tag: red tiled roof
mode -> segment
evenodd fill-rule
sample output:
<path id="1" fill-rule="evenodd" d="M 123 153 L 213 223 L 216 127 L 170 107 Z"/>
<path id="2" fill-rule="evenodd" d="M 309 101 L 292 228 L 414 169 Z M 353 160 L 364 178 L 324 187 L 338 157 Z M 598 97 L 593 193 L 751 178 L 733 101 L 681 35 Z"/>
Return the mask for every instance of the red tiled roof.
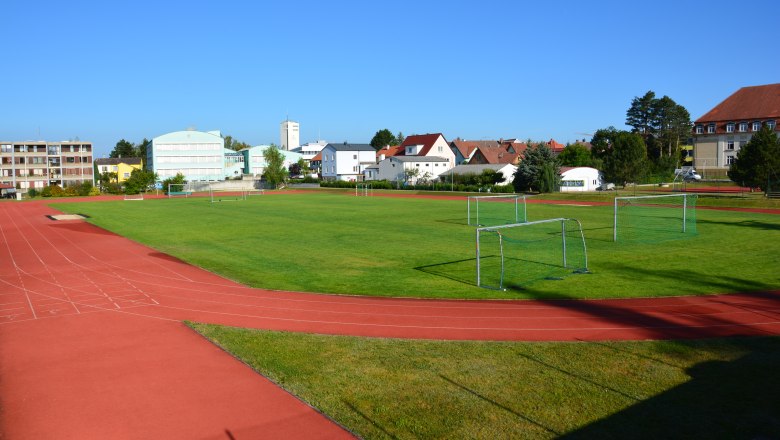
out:
<path id="1" fill-rule="evenodd" d="M 553 139 L 551 139 L 545 144 L 553 150 L 551 151 L 558 153 L 562 151 L 565 147 L 565 145 L 559 143 Z"/>
<path id="2" fill-rule="evenodd" d="M 494 147 L 499 145 L 498 141 L 490 140 L 465 140 L 457 139 L 452 141 L 450 145 L 458 150 L 464 158 L 469 158 L 475 149 L 482 146 L 489 147 Z"/>
<path id="3" fill-rule="evenodd" d="M 438 139 L 440 136 L 446 141 L 441 133 L 435 133 L 431 134 L 417 135 L 412 135 L 405 138 L 404 142 L 400 145 L 404 150 L 408 146 L 419 145 L 423 145 L 423 147 L 418 154 L 420 156 L 425 156 L 430 150 L 433 145 Z M 404 155 L 403 151 L 397 155 Z"/>
<path id="4" fill-rule="evenodd" d="M 734 93 L 694 122 L 697 124 L 716 122 L 733 122 L 757 120 L 772 118 L 780 118 L 780 83 L 767 85 L 744 87 Z"/>
<path id="5" fill-rule="evenodd" d="M 404 154 L 404 147 L 399 145 L 400 146 L 394 146 L 384 147 L 376 151 L 376 156 L 377 160 L 383 154 L 386 158 Z"/>
<path id="6" fill-rule="evenodd" d="M 474 155 L 475 159 L 478 155 L 489 164 L 516 164 L 519 157 L 519 152 L 509 153 L 504 146 L 496 146 L 492 147 L 478 147 Z"/>
<path id="7" fill-rule="evenodd" d="M 320 150 L 311 160 L 312 162 L 315 161 L 322 161 L 322 153 Z"/>
<path id="8" fill-rule="evenodd" d="M 13 184 L 4 183 L 0 183 L 0 189 L 10 189 L 14 188 Z"/>
<path id="9" fill-rule="evenodd" d="M 501 143 L 501 147 L 507 149 L 505 150 L 511 153 L 510 148 L 512 148 L 516 154 L 521 155 L 528 147 L 527 143 L 518 142 L 514 140 L 506 140 Z"/>

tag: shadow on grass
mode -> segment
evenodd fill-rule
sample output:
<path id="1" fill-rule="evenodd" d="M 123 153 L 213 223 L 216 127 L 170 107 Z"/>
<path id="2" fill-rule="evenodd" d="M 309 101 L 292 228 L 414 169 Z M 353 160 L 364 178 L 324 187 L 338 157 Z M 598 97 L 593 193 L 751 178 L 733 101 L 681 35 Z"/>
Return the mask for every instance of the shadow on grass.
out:
<path id="1" fill-rule="evenodd" d="M 454 224 L 459 225 L 468 226 L 468 222 L 467 219 L 463 218 L 457 218 L 455 219 L 441 219 L 435 220 L 436 222 L 443 223 Z"/>
<path id="2" fill-rule="evenodd" d="M 555 431 L 549 427 L 544 425 L 528 416 L 520 413 L 479 393 L 474 390 L 447 377 L 441 374 L 438 376 L 447 382 L 477 398 L 512 414 L 522 419 L 531 424 L 535 425 L 552 434 L 561 435 L 561 433 Z"/>
<path id="3" fill-rule="evenodd" d="M 698 219 L 697 222 L 702 225 L 707 224 L 732 227 L 740 227 L 749 228 L 767 231 L 780 231 L 780 223 L 774 223 L 752 220 L 748 220 L 736 222 L 730 222 L 707 220 Z"/>
<path id="4" fill-rule="evenodd" d="M 670 300 L 668 313 L 644 312 L 642 308 L 624 307 L 620 301 L 568 301 L 566 294 L 558 294 L 556 300 L 540 300 L 555 307 L 588 315 L 613 327 L 638 327 L 646 339 L 680 339 L 675 343 L 686 350 L 707 350 L 707 344 L 722 344 L 723 340 L 713 342 L 690 340 L 696 338 L 727 336 L 735 338 L 726 340 L 737 351 L 744 351 L 744 355 L 732 361 L 712 361 L 700 363 L 686 370 L 690 380 L 655 396 L 639 401 L 623 410 L 566 434 L 562 438 L 597 438 L 601 439 L 648 438 L 724 438 L 769 439 L 780 438 L 780 367 L 780 338 L 738 337 L 755 335 L 762 330 L 744 326 L 739 309 L 766 316 L 768 323 L 778 323 L 780 304 L 780 292 L 767 290 L 772 286 L 746 279 L 726 277 L 715 281 L 687 270 L 657 272 L 652 270 L 624 265 L 618 269 L 653 283 L 657 279 L 673 277 L 699 277 L 711 285 L 730 292 L 762 289 L 766 290 L 740 294 L 740 301 L 722 300 L 722 306 L 730 308 L 688 317 L 686 322 L 678 322 L 673 308 L 679 305 L 685 310 L 685 299 Z M 624 393 L 576 374 L 568 373 L 572 380 L 582 380 L 616 392 Z M 616 355 L 636 355 L 608 344 L 601 344 L 616 351 Z M 531 358 L 547 368 L 561 369 Z M 662 360 L 649 358 L 653 361 L 676 367 Z M 541 296 L 551 298 L 547 291 Z"/>
<path id="5" fill-rule="evenodd" d="M 373 426 L 380 431 L 389 438 L 393 439 L 397 439 L 399 438 L 388 431 L 381 425 L 367 415 L 350 402 L 342 400 L 343 403 L 358 415 L 364 419 Z"/>
<path id="6" fill-rule="evenodd" d="M 731 362 L 713 361 L 698 364 L 686 371 L 690 380 L 667 391 L 638 403 L 622 411 L 562 436 L 567 439 L 590 438 L 606 439 L 611 438 L 678 438 L 771 439 L 780 437 L 780 374 L 780 338 L 740 339 L 730 340 L 736 348 L 748 350 L 745 355 Z M 696 348 L 701 343 L 681 340 L 680 345 Z"/>

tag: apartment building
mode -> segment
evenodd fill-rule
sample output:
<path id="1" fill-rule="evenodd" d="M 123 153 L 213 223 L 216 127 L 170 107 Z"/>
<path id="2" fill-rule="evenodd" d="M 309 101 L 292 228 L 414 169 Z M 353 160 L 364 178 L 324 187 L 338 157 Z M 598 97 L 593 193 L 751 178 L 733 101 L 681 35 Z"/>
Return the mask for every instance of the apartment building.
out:
<path id="1" fill-rule="evenodd" d="M 93 147 L 91 143 L 78 141 L 49 142 L 43 141 L 25 141 L 23 142 L 0 142 L 0 183 L 10 184 L 23 193 L 32 188 L 38 190 L 50 185 L 57 185 L 63 188 L 85 182 L 90 182 L 94 184 L 93 165 Z"/>

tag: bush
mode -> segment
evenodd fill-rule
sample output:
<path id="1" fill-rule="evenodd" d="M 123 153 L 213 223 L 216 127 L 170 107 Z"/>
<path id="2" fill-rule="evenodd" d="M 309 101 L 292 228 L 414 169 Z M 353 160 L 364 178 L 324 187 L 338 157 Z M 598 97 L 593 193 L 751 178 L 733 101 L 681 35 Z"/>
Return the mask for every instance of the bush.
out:
<path id="1" fill-rule="evenodd" d="M 33 198 L 39 195 L 39 191 L 34 188 L 30 188 L 27 192 L 27 196 L 31 198 Z"/>
<path id="2" fill-rule="evenodd" d="M 41 196 L 46 197 L 61 197 L 67 194 L 65 192 L 59 185 L 53 184 L 55 185 L 50 185 L 43 188 L 41 192 Z"/>

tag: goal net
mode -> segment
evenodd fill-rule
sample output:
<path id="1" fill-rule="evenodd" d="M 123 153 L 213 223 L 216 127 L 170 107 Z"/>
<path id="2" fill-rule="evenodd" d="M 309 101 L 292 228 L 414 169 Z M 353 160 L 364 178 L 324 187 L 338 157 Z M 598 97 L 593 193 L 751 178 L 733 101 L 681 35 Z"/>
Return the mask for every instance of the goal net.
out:
<path id="1" fill-rule="evenodd" d="M 140 193 L 136 194 L 125 194 L 124 196 L 124 200 L 129 201 L 144 200 L 144 195 L 143 193 Z"/>
<path id="2" fill-rule="evenodd" d="M 476 228 L 476 282 L 480 287 L 500 290 L 519 289 L 532 282 L 544 279 L 560 279 L 572 273 L 587 273 L 588 268 L 586 244 L 581 224 L 578 220 L 567 218 L 557 218 L 531 222 Z"/>
<path id="3" fill-rule="evenodd" d="M 697 234 L 696 223 L 696 210 L 697 194 L 684 194 L 658 195 L 624 197 L 616 197 L 614 202 L 613 241 L 627 241 L 656 242 L 693 236 Z"/>
<path id="4" fill-rule="evenodd" d="M 358 196 L 372 196 L 373 194 L 373 189 L 371 184 L 356 184 L 355 191 L 355 195 Z"/>
<path id="5" fill-rule="evenodd" d="M 468 224 L 474 226 L 489 226 L 522 223 L 527 222 L 526 199 L 525 195 L 512 194 L 507 195 L 479 196 L 469 196 L 467 199 L 467 212 Z"/>
<path id="6" fill-rule="evenodd" d="M 209 186 L 209 195 L 211 203 L 219 202 L 240 201 L 246 200 L 248 196 L 248 192 L 247 188 L 237 187 Z"/>
<path id="7" fill-rule="evenodd" d="M 169 184 L 167 190 L 167 194 L 169 198 L 178 197 L 188 197 L 192 195 L 192 191 L 188 188 L 187 184 Z"/>

